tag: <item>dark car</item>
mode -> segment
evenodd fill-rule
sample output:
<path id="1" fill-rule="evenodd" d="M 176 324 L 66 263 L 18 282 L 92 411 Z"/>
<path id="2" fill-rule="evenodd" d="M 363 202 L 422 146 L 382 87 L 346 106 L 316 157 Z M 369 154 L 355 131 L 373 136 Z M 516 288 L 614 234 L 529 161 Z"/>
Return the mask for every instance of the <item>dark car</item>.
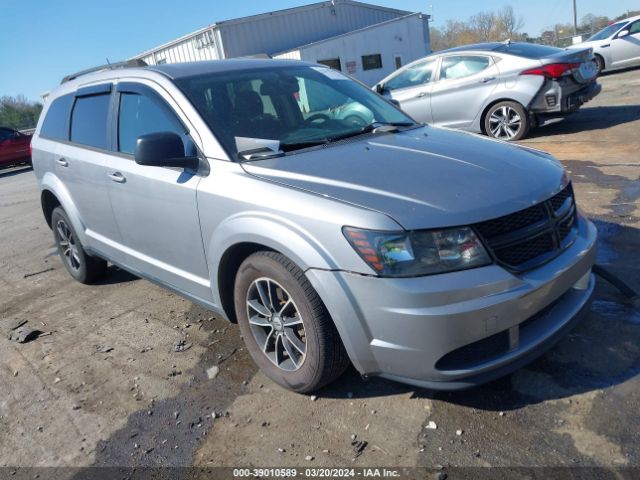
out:
<path id="1" fill-rule="evenodd" d="M 24 163 L 31 163 L 30 142 L 31 144 L 32 134 L 25 134 L 13 129 L 5 127 L 0 127 L 0 167 L 4 167 Z"/>

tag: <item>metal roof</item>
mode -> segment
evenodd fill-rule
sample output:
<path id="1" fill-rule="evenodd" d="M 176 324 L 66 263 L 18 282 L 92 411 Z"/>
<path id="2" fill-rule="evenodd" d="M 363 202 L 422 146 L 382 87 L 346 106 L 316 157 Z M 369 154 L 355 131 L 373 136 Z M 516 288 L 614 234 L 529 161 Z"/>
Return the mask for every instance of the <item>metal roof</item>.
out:
<path id="1" fill-rule="evenodd" d="M 349 36 L 390 24 L 395 22 L 402 21 L 415 16 L 422 17 L 429 19 L 430 15 L 419 12 L 411 13 L 406 15 L 381 22 L 341 34 L 305 44 L 274 54 L 273 56 L 277 56 L 286 53 L 303 49 Z"/>
<path id="2" fill-rule="evenodd" d="M 163 44 L 152 48 L 136 55 L 131 58 L 140 58 L 166 48 L 173 46 L 204 32 L 208 30 L 231 25 L 236 25 L 263 19 L 273 18 L 275 16 L 284 16 L 304 11 L 316 9 L 339 4 L 348 4 L 362 8 L 395 13 L 402 16 L 410 14 L 414 12 L 360 2 L 353 0 L 330 0 L 284 9 L 232 19 L 216 22 Z"/>

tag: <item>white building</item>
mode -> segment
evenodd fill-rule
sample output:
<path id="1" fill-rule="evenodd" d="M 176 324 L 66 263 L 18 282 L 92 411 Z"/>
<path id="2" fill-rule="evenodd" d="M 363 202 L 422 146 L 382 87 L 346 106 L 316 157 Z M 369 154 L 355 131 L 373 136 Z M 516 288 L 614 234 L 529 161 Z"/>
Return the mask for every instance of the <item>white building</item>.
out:
<path id="1" fill-rule="evenodd" d="M 373 84 L 403 64 L 424 56 L 431 52 L 428 21 L 428 15 L 363 3 L 351 0 L 333 0 L 216 23 L 135 56 L 151 65 L 156 64 L 219 59 L 265 54 L 279 58 L 290 58 L 322 63 L 342 70 L 369 84 Z"/>

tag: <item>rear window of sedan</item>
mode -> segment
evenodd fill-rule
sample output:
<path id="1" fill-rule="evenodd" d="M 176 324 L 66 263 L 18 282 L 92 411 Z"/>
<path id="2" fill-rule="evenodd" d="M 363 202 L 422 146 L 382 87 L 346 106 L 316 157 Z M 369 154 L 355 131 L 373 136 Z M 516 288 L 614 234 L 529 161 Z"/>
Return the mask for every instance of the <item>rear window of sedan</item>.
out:
<path id="1" fill-rule="evenodd" d="M 504 53 L 531 59 L 536 59 L 546 57 L 562 51 L 562 49 L 543 45 L 523 43 L 517 43 L 515 44 L 505 44 L 498 47 L 494 51 Z"/>

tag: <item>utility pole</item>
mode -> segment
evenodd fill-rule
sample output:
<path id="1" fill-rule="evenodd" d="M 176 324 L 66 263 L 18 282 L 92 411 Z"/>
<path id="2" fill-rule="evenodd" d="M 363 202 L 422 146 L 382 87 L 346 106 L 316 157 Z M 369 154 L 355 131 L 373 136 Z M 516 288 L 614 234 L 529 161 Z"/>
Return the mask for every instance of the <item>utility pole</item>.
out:
<path id="1" fill-rule="evenodd" d="M 574 26 L 574 35 L 577 35 L 577 25 L 578 27 L 577 20 L 577 6 L 576 4 L 577 0 L 573 0 L 573 8 Z"/>

